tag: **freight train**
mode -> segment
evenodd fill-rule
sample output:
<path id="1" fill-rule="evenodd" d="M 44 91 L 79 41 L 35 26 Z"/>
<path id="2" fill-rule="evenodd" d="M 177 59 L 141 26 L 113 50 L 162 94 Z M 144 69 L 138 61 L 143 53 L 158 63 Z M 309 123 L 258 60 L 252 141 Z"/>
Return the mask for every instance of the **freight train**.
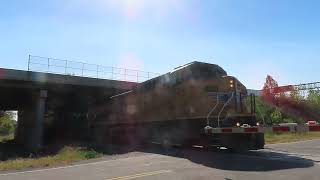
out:
<path id="1" fill-rule="evenodd" d="M 196 144 L 204 146 L 220 146 L 235 150 L 239 150 L 261 149 L 264 145 L 264 133 L 222 133 L 209 136 L 204 133 L 204 127 L 208 126 L 218 128 L 247 126 L 251 127 L 259 125 L 255 117 L 253 101 L 248 102 L 248 97 L 246 87 L 236 78 L 232 76 L 228 76 L 225 70 L 218 65 L 200 62 L 194 62 L 178 67 L 170 72 L 139 84 L 135 88 L 130 91 L 109 97 L 104 103 L 90 109 L 90 133 L 97 144 L 122 143 L 131 143 L 154 142 L 166 145 L 180 145 L 182 146 Z"/>

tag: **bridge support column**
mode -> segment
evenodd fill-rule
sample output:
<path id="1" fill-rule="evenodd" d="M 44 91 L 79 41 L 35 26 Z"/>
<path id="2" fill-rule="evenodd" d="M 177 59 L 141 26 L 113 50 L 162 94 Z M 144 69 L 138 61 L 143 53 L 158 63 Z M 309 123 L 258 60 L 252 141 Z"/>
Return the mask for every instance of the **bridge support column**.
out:
<path id="1" fill-rule="evenodd" d="M 35 151 L 39 150 L 42 146 L 43 142 L 43 135 L 45 108 L 46 101 L 47 95 L 47 91 L 45 90 L 39 90 L 41 91 L 32 92 L 31 95 L 30 102 L 19 110 L 18 115 L 18 125 L 15 138 L 16 142 L 22 145 L 26 148 L 31 151 Z"/>

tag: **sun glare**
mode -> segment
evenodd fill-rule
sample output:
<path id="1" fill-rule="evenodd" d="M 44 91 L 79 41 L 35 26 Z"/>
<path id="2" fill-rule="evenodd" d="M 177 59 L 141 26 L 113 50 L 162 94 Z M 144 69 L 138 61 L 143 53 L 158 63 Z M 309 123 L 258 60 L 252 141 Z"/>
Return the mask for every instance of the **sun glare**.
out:
<path id="1" fill-rule="evenodd" d="M 179 12 L 185 8 L 183 0 L 107 0 L 107 6 L 110 8 L 119 12 L 126 18 L 131 19 L 135 19 L 140 17 L 141 16 L 151 15 L 161 17 L 167 16 L 169 14 L 173 12 Z"/>

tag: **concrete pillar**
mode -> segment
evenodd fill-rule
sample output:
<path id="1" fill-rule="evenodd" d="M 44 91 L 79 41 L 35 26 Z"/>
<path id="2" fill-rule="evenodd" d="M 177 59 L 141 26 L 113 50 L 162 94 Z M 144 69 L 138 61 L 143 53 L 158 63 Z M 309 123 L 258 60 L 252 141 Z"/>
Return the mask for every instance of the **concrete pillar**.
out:
<path id="1" fill-rule="evenodd" d="M 36 100 L 35 109 L 35 120 L 33 136 L 34 139 L 32 141 L 32 150 L 33 148 L 36 150 L 41 148 L 43 143 L 43 135 L 44 123 L 45 107 L 47 95 L 47 91 L 45 90 L 41 90 L 37 96 L 35 100 Z"/>
<path id="2" fill-rule="evenodd" d="M 17 143 L 21 144 L 22 145 L 26 148 L 31 151 L 36 151 L 42 147 L 43 141 L 44 118 L 45 112 L 45 107 L 47 95 L 47 91 L 45 90 L 39 90 L 41 91 L 36 91 L 31 93 L 31 95 L 30 102 L 25 105 L 24 107 L 19 110 L 18 117 L 18 125 L 15 138 Z"/>

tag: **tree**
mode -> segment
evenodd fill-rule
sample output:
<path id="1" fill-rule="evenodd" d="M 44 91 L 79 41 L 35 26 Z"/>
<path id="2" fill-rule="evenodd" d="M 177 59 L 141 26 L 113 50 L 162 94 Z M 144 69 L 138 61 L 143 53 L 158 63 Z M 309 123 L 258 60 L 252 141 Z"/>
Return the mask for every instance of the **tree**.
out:
<path id="1" fill-rule="evenodd" d="M 307 102 L 314 107 L 318 107 L 319 109 L 320 105 L 320 91 L 318 90 L 309 90 L 307 98 Z"/>
<path id="2" fill-rule="evenodd" d="M 264 97 L 268 97 L 272 96 L 272 98 L 274 94 L 270 90 L 275 88 L 279 86 L 278 85 L 277 81 L 276 81 L 271 77 L 273 76 L 267 75 L 266 81 L 263 88 L 262 96 Z"/>
<path id="3" fill-rule="evenodd" d="M 14 119 L 14 114 L 11 112 L 1 111 L 0 114 L 0 135 L 8 135 L 14 132 L 16 125 L 16 121 Z"/>
<path id="4" fill-rule="evenodd" d="M 312 118 L 307 120 L 314 120 L 319 121 L 320 119 L 320 90 L 309 90 L 308 95 L 306 98 L 306 103 L 309 108 L 311 113 L 312 113 Z"/>

